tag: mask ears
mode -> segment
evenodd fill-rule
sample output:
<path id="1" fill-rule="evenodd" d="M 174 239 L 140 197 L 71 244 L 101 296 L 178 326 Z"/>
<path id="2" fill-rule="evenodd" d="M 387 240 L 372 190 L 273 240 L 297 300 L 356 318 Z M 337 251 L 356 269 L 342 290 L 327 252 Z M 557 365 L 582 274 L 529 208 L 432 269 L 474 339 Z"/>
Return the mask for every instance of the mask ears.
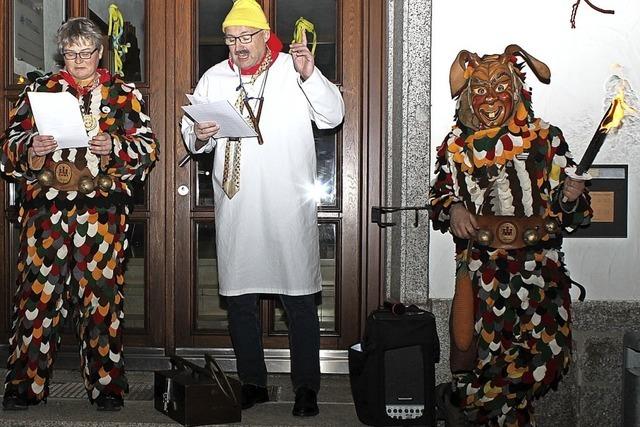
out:
<path id="1" fill-rule="evenodd" d="M 550 83 L 550 69 L 546 64 L 529 54 L 517 44 L 511 44 L 506 47 L 503 56 L 504 60 L 508 60 L 509 56 L 518 56 L 522 58 L 540 81 L 546 84 Z"/>
<path id="2" fill-rule="evenodd" d="M 459 95 L 466 86 L 468 77 L 466 73 L 469 63 L 473 67 L 477 66 L 480 60 L 477 54 L 469 52 L 465 50 L 461 50 L 452 64 L 450 70 L 450 87 L 452 99 Z"/>

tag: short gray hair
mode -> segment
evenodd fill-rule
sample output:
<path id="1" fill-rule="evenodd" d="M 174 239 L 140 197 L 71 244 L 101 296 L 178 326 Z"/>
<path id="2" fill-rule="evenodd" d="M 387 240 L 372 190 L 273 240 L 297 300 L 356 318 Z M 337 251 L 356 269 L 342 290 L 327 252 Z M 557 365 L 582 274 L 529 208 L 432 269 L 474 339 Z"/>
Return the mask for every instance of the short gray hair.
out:
<path id="1" fill-rule="evenodd" d="M 104 36 L 98 25 L 89 19 L 84 17 L 79 17 L 75 18 L 72 18 L 63 23 L 58 30 L 56 39 L 59 52 L 62 53 L 65 47 L 78 42 L 82 39 L 93 44 L 94 48 L 99 48 L 102 44 Z"/>

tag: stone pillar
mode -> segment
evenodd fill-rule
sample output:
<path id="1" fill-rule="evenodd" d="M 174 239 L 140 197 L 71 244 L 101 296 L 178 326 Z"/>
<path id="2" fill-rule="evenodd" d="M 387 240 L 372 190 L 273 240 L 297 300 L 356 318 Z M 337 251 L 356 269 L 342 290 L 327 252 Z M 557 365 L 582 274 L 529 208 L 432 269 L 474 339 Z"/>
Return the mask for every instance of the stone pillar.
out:
<path id="1" fill-rule="evenodd" d="M 386 204 L 390 206 L 426 206 L 428 195 L 431 146 L 430 142 L 431 18 L 431 0 L 388 0 L 389 47 L 388 58 L 389 67 L 388 72 L 389 89 L 388 98 L 388 130 L 386 150 L 387 168 L 387 189 Z M 419 227 L 414 227 L 415 215 L 411 211 L 395 213 L 391 219 L 398 225 L 387 229 L 386 264 L 386 295 L 410 304 L 425 305 L 428 299 L 428 224 L 426 211 L 421 211 L 419 215 Z"/>

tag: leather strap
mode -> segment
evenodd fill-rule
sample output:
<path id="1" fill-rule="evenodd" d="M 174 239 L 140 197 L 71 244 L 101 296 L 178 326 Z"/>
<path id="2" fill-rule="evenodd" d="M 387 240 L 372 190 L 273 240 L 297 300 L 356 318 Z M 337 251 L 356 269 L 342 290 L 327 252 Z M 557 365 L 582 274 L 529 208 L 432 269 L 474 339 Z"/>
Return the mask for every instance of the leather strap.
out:
<path id="1" fill-rule="evenodd" d="M 528 246 L 526 233 L 536 232 L 538 238 L 536 243 L 549 235 L 545 225 L 545 220 L 539 216 L 524 217 L 506 216 L 480 215 L 476 217 L 478 223 L 479 229 L 476 240 L 480 244 L 494 248 L 505 249 L 518 249 Z M 491 238 L 487 243 L 478 237 L 482 232 L 489 232 Z"/>

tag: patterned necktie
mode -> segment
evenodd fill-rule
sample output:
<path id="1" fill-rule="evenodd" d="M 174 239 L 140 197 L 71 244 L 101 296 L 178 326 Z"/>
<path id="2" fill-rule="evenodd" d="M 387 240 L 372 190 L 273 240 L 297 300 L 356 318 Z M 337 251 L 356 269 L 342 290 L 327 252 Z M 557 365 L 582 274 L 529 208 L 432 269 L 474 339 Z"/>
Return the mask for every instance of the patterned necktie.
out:
<path id="1" fill-rule="evenodd" d="M 225 150 L 225 157 L 223 173 L 223 189 L 228 198 L 232 199 L 235 194 L 240 190 L 240 167 L 241 141 L 237 138 L 230 139 L 227 142 Z"/>
<path id="2" fill-rule="evenodd" d="M 240 190 L 240 172 L 241 150 L 241 140 L 238 138 L 229 138 L 226 144 L 222 186 L 223 190 L 229 199 L 232 199 L 236 193 Z M 271 50 L 267 47 L 266 55 L 255 74 L 251 78 L 248 84 L 253 85 L 257 79 L 269 66 L 271 62 Z M 244 101 L 247 96 L 244 86 L 241 84 L 240 93 L 235 103 L 235 107 L 242 115 L 244 108 Z M 253 123 L 249 120 L 249 125 L 253 127 Z"/>

